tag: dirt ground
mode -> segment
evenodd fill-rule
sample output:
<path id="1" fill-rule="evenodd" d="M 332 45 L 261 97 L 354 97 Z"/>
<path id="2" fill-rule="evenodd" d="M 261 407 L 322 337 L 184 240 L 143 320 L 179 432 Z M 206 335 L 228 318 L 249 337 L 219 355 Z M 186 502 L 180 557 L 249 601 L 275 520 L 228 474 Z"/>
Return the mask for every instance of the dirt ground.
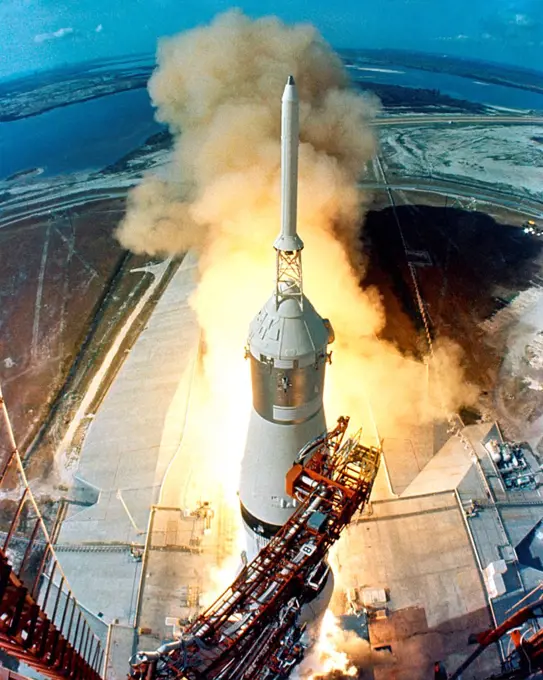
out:
<path id="1" fill-rule="evenodd" d="M 35 438 L 61 393 L 64 401 L 73 399 L 74 395 L 64 391 L 66 381 L 71 378 L 75 367 L 92 373 L 92 353 L 87 352 L 85 367 L 78 360 L 81 349 L 91 345 L 97 353 L 111 340 L 117 326 L 128 314 L 150 281 L 150 274 L 129 271 L 148 262 L 149 258 L 133 256 L 122 249 L 112 234 L 124 208 L 124 201 L 108 200 L 41 217 L 27 219 L 0 231 L 0 379 L 19 447 L 23 455 Z M 41 476 L 46 472 L 47 463 L 43 459 L 35 472 Z"/>

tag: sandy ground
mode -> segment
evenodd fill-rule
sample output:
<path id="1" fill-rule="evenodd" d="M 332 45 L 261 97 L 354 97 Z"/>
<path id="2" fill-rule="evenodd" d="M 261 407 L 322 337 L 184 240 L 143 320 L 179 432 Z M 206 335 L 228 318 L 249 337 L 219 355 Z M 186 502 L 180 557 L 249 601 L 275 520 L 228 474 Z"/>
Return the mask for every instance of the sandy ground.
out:
<path id="1" fill-rule="evenodd" d="M 409 175 L 434 178 L 478 183 L 539 199 L 543 198 L 541 178 L 543 163 L 542 145 L 534 139 L 541 138 L 542 126 L 519 126 L 509 125 L 487 126 L 425 126 L 409 128 L 381 128 L 380 133 L 382 155 L 391 173 L 396 176 Z"/>

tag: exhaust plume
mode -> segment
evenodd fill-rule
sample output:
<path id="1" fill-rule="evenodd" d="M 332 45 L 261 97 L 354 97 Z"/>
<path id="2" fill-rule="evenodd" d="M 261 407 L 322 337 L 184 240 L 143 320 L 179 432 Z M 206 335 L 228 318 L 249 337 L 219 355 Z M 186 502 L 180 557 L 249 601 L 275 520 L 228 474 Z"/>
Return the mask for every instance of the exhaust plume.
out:
<path id="1" fill-rule="evenodd" d="M 342 62 L 311 25 L 287 26 L 274 17 L 252 20 L 236 10 L 218 16 L 211 24 L 160 41 L 156 68 L 148 85 L 158 120 L 168 125 L 175 138 L 171 161 L 163 178 L 147 177 L 129 196 L 127 212 L 116 233 L 121 243 L 132 251 L 153 254 L 179 254 L 191 248 L 199 253 L 199 285 L 192 299 L 205 340 L 204 372 L 210 388 L 206 423 L 221 419 L 220 447 L 206 443 L 203 480 L 209 482 L 209 469 L 224 467 L 224 442 L 232 441 L 230 469 L 236 470 L 244 447 L 239 436 L 250 408 L 249 369 L 241 359 L 249 322 L 273 290 L 274 256 L 271 246 L 279 230 L 281 96 L 287 75 L 294 75 L 300 92 L 300 127 L 298 225 L 306 247 L 303 254 L 304 284 L 308 295 L 322 316 L 331 318 L 335 331 L 334 364 L 328 374 L 327 410 L 330 423 L 341 413 L 349 413 L 355 423 L 390 431 L 407 423 L 424 422 L 443 415 L 474 399 L 474 389 L 464 382 L 458 350 L 446 343 L 436 349 L 428 372 L 426 364 L 405 357 L 395 346 L 377 338 L 386 321 L 378 291 L 360 286 L 365 266 L 358 233 L 370 197 L 358 190 L 357 182 L 376 152 L 376 139 L 369 123 L 380 107 L 375 97 L 350 90 Z M 209 440 L 211 427 L 201 434 Z"/>
<path id="2" fill-rule="evenodd" d="M 394 659 L 388 652 L 377 652 L 372 649 L 368 641 L 360 637 L 353 631 L 341 629 L 340 621 L 327 609 L 320 625 L 317 642 L 309 649 L 294 676 L 295 680 L 340 680 L 350 678 L 360 678 L 365 677 L 364 670 L 380 665 L 390 664 Z"/>

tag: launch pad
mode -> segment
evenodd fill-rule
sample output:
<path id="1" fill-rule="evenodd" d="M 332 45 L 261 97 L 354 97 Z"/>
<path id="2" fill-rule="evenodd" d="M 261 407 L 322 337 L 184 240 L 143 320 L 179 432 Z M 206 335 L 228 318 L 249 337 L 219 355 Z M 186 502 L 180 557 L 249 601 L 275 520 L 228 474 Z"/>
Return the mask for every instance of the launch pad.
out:
<path id="1" fill-rule="evenodd" d="M 375 486 L 371 514 L 348 531 L 346 549 L 360 560 L 357 587 L 385 588 L 388 595 L 388 619 L 370 622 L 370 644 L 375 649 L 390 647 L 397 660 L 406 666 L 405 678 L 413 679 L 421 669 L 429 669 L 436 656 L 446 660 L 450 669 L 467 654 L 465 621 L 473 630 L 486 628 L 492 620 L 477 554 L 483 565 L 502 556 L 497 548 L 503 543 L 494 507 L 485 505 L 488 499 L 478 471 L 459 438 L 454 435 L 414 478 L 398 477 L 404 489 L 386 483 L 385 467 L 380 468 L 381 483 Z M 89 436 L 84 446 L 81 471 L 99 469 L 103 481 L 101 503 L 108 502 L 108 512 L 101 512 L 101 504 L 82 510 L 76 506 L 65 521 L 59 539 L 59 555 L 68 578 L 78 598 L 91 612 L 90 617 L 105 634 L 110 623 L 109 669 L 121 676 L 136 639 L 139 648 L 153 648 L 160 640 L 173 637 L 174 623 L 198 612 L 201 582 L 195 573 L 201 570 L 200 555 L 180 550 L 190 542 L 193 524 L 177 510 L 157 509 L 151 538 L 147 532 L 148 525 L 138 513 L 129 487 L 144 489 L 148 483 L 144 468 L 132 469 L 129 486 L 125 471 L 129 468 L 137 432 L 127 427 L 124 442 L 117 443 L 120 458 L 126 462 L 120 467 L 115 457 L 95 458 L 97 441 Z M 173 303 L 174 307 L 159 306 L 118 375 L 112 388 L 119 396 L 123 382 L 129 386 L 138 380 L 139 355 L 149 361 L 148 349 L 154 337 L 168 338 L 174 348 L 178 328 L 189 328 L 191 311 L 179 306 L 176 290 L 190 290 L 189 261 L 185 262 L 162 305 Z M 526 505 L 502 505 L 508 496 L 500 497 L 499 511 L 515 544 L 537 523 L 540 511 L 533 498 L 521 490 Z M 124 407 L 122 399 L 106 398 L 92 423 L 120 421 L 135 404 L 134 393 L 128 388 Z M 198 337 L 195 333 L 192 344 L 187 344 L 185 369 L 176 379 L 170 395 L 191 394 L 188 379 Z M 221 540 L 219 511 L 213 522 L 206 553 L 218 561 Z M 156 417 L 159 445 L 173 396 L 157 402 L 152 414 Z M 116 473 L 123 497 L 139 529 L 147 533 L 138 534 L 110 483 Z M 148 560 L 136 561 L 130 551 L 130 543 L 144 545 L 147 539 L 150 548 Z M 105 550 L 104 537 L 125 535 L 124 551 Z M 504 612 L 523 595 L 518 588 L 495 600 L 508 602 Z M 191 465 L 182 448 L 172 464 L 187 472 Z M 482 506 L 476 518 L 464 516 L 471 499 L 479 499 Z M 497 653 L 489 649 L 480 660 L 483 668 L 497 664 Z M 387 679 L 389 671 L 385 664 L 372 670 L 376 680 Z M 177 420 L 179 442 L 187 425 L 192 428 L 189 408 L 187 422 Z M 168 352 L 158 352 L 157 359 L 172 379 L 171 368 L 164 359 Z M 466 432 L 475 445 L 485 434 L 468 428 Z M 141 590 L 139 626 L 134 626 L 139 583 Z M 175 487 L 166 485 L 164 499 L 170 503 Z M 493 485 L 497 484 L 490 468 L 484 469 Z M 165 335 L 163 323 L 166 318 L 172 333 Z M 172 530 L 172 520 L 185 531 Z M 481 460 L 485 466 L 485 451 L 481 444 Z M 459 487 L 460 505 L 453 489 Z M 148 368 L 153 372 L 159 364 L 151 363 Z M 181 354 L 172 351 L 177 364 Z M 157 502 L 161 483 L 155 487 Z M 388 455 L 394 458 L 398 449 L 394 449 Z M 95 578 L 105 572 L 109 578 Z"/>

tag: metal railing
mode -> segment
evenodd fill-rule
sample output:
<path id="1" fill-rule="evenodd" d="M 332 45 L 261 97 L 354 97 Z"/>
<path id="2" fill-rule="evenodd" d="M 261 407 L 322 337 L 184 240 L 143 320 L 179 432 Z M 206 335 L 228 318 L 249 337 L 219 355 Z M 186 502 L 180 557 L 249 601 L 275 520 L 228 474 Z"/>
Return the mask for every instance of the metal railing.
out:
<path id="1" fill-rule="evenodd" d="M 45 501 L 39 506 L 29 486 L 0 386 L 0 404 L 3 425 L 0 429 L 2 456 L 0 463 L 0 648 L 51 678 L 97 680 L 101 679 L 104 662 L 104 652 L 101 640 L 94 632 L 71 589 L 56 555 L 51 536 L 51 528 L 54 524 L 51 501 Z"/>

